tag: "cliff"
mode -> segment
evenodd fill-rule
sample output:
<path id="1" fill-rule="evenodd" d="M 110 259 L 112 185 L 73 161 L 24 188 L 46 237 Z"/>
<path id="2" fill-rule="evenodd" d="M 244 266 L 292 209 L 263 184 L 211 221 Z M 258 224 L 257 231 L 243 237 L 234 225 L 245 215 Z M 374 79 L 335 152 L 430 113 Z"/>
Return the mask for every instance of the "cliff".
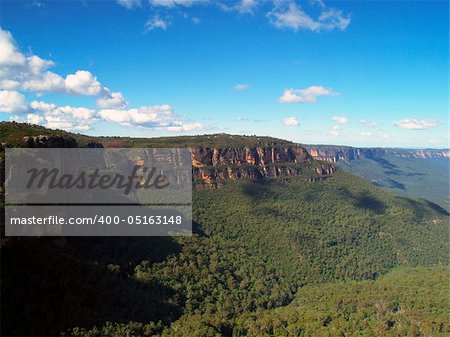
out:
<path id="1" fill-rule="evenodd" d="M 420 158 L 424 159 L 435 158 L 450 158 L 450 150 L 446 149 L 406 149 L 384 148 L 359 148 L 329 145 L 305 145 L 311 155 L 315 159 L 334 163 L 341 161 L 349 162 L 353 160 L 372 159 L 380 158 L 386 155 L 405 158 Z"/>
<path id="2" fill-rule="evenodd" d="M 48 147 L 68 148 L 81 147 L 126 147 L 159 148 L 188 147 L 192 149 L 192 165 L 193 183 L 196 188 L 214 188 L 219 187 L 228 180 L 248 179 L 257 180 L 268 178 L 295 176 L 301 176 L 307 181 L 316 181 L 334 173 L 336 169 L 333 164 L 317 161 L 310 155 L 304 147 L 285 140 L 268 137 L 230 135 L 224 134 L 159 138 L 89 137 L 57 130 L 50 130 L 44 135 L 45 128 L 19 123 L 0 123 L 0 129 L 4 130 L 4 146 L 37 148 Z"/>
<path id="3" fill-rule="evenodd" d="M 338 161 L 343 161 L 348 162 L 353 160 L 366 159 L 372 159 L 376 158 L 381 157 L 385 154 L 385 150 L 378 148 L 364 148 L 342 147 L 322 147 L 306 146 L 306 147 L 313 158 L 319 160 L 335 163 Z"/>
<path id="4" fill-rule="evenodd" d="M 198 147 L 192 149 L 193 172 L 193 179 L 196 186 L 211 187 L 218 187 L 225 181 L 229 179 L 234 180 L 246 178 L 254 180 L 258 180 L 266 177 L 270 178 L 292 176 L 303 176 L 309 181 L 334 173 L 335 169 L 334 165 L 326 163 L 320 163 L 313 159 L 305 148 L 292 144 L 293 145 L 275 146 L 263 146 L 232 148 L 206 148 Z"/>

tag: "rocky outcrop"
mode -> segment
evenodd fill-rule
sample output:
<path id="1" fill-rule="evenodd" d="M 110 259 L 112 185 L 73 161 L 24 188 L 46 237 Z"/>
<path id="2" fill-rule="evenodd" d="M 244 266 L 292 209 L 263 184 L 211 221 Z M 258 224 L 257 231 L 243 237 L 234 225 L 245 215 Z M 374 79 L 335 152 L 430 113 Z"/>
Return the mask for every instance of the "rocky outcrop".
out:
<path id="1" fill-rule="evenodd" d="M 276 146 L 254 147 L 230 148 L 192 148 L 193 175 L 193 179 L 196 186 L 211 187 L 218 187 L 225 181 L 229 179 L 233 180 L 246 179 L 258 180 L 266 177 L 270 178 L 279 177 L 305 175 L 321 175 L 323 176 L 334 173 L 335 169 L 334 165 L 326 164 L 320 164 L 314 160 L 308 152 L 302 147 L 294 145 L 274 147 Z"/>
<path id="2" fill-rule="evenodd" d="M 335 165 L 327 163 L 321 163 L 315 160 L 304 147 L 291 143 L 286 142 L 285 144 L 270 144 L 230 147 L 211 147 L 193 146 L 192 151 L 192 169 L 194 186 L 201 188 L 211 188 L 218 187 L 227 180 L 249 179 L 258 180 L 265 178 L 296 176 L 303 175 L 307 181 L 316 181 L 318 177 L 325 177 L 335 172 Z M 33 137 L 24 137 L 24 141 L 28 147 L 37 148 L 47 147 L 66 148 L 74 148 L 80 146 L 74 138 L 66 138 L 58 136 L 50 136 L 42 135 Z M 106 144 L 91 142 L 84 147 L 95 148 L 101 148 Z M 148 152 L 150 157 L 156 155 L 158 151 L 152 151 L 149 147 Z M 104 160 L 114 160 L 108 157 Z"/>
<path id="3" fill-rule="evenodd" d="M 33 148 L 77 148 L 79 143 L 73 138 L 66 138 L 59 136 L 53 136 L 39 135 L 41 136 L 25 137 L 24 136 L 24 140 L 28 147 Z"/>

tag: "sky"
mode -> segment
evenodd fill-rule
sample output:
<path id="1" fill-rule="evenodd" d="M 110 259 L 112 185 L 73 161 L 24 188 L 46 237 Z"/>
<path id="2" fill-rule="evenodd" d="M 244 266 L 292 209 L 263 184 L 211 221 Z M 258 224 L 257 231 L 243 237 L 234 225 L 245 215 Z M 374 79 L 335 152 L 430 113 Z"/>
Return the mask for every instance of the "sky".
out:
<path id="1" fill-rule="evenodd" d="M 449 148 L 448 78 L 449 74 L 449 7 L 447 1 L 330 1 L 187 0 L 1 1 L 0 7 L 0 120 L 26 122 L 85 134 L 145 137 L 222 133 L 272 136 L 307 144 L 329 144 L 372 147 Z"/>

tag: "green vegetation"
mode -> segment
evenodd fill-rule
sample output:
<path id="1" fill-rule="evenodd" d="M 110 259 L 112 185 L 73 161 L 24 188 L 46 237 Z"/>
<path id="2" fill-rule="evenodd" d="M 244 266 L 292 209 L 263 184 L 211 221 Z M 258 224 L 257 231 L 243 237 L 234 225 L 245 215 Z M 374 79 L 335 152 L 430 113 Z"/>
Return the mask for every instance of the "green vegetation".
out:
<path id="1" fill-rule="evenodd" d="M 387 275 L 375 281 L 353 281 L 315 285 L 308 285 L 299 290 L 295 299 L 291 305 L 273 310 L 244 315 L 237 320 L 235 336 L 340 336 L 446 336 L 450 328 L 448 317 L 448 301 L 450 297 L 449 278 L 449 269 L 442 267 L 434 268 L 398 268 Z"/>
<path id="2" fill-rule="evenodd" d="M 247 180 L 227 181 L 219 189 L 193 191 L 193 237 L 130 237 L 10 238 L 1 246 L 1 335 L 157 336 L 444 336 L 449 330 L 448 238 L 449 218 L 445 210 L 424 200 L 413 200 L 393 195 L 354 175 L 340 171 L 322 180 L 310 182 L 303 175 L 255 182 Z M 12 144 L 30 133 L 26 130 L 6 135 L 6 143 Z M 18 124 L 2 122 L 1 127 L 13 132 Z M 100 139 L 70 134 L 86 143 Z M 49 134 L 48 130 L 37 127 L 33 134 Z M 153 139 L 144 144 L 133 142 L 132 146 L 159 144 Z M 210 141 L 201 136 L 184 140 Z M 247 144 L 245 138 L 239 140 L 239 144 Z M 119 143 L 126 141 L 117 137 Z"/>
<path id="3" fill-rule="evenodd" d="M 337 163 L 339 167 L 351 173 L 361 176 L 375 184 L 375 185 L 388 190 L 398 195 L 405 196 L 412 198 L 423 198 L 435 203 L 444 208 L 450 211 L 449 181 L 450 163 L 450 159 L 446 158 L 431 158 L 427 159 L 413 158 L 403 158 L 387 154 L 381 158 L 373 160 L 371 159 L 355 160 L 348 163 L 342 162 Z"/>
<path id="4" fill-rule="evenodd" d="M 197 191 L 194 196 L 194 236 L 181 238 L 69 238 L 58 246 L 51 240 L 40 239 L 13 242 L 2 248 L 2 304 L 9 309 L 2 318 L 4 334 L 47 334 L 70 329 L 72 334 L 91 335 L 123 336 L 126 331 L 141 335 L 187 336 L 248 335 L 285 335 L 282 329 L 304 330 L 304 336 L 330 315 L 332 323 L 320 329 L 334 333 L 335 324 L 346 331 L 369 331 L 379 336 L 380 318 L 387 323 L 391 318 L 389 312 L 379 316 L 376 297 L 363 311 L 365 301 L 386 281 L 356 282 L 351 280 L 377 279 L 397 266 L 425 266 L 447 264 L 448 234 L 448 219 L 441 211 L 430 208 L 424 203 L 394 196 L 376 188 L 362 179 L 340 171 L 326 180 L 312 183 L 296 178 L 255 183 L 244 181 L 229 182 L 222 189 Z M 401 301 L 413 316 L 401 316 L 390 326 L 397 335 L 406 335 L 403 324 L 413 317 L 419 326 L 431 326 L 430 331 L 439 335 L 445 303 L 433 297 L 438 288 L 427 288 L 437 276 L 420 268 L 423 281 L 416 282 L 417 290 L 379 292 L 379 303 Z M 343 313 L 336 313 L 336 298 L 343 295 L 345 305 Z M 332 286 L 321 283 L 338 281 L 339 292 L 333 297 Z M 323 292 L 327 297 L 316 303 L 306 304 Z M 421 300 L 434 306 L 434 310 L 420 306 Z M 286 314 L 289 319 L 281 319 L 283 328 L 275 319 Z M 295 302 L 284 309 L 275 309 L 289 304 L 295 298 Z M 322 305 L 323 311 L 315 311 L 316 305 Z M 346 311 L 351 319 L 344 323 Z M 264 320 L 272 322 L 273 329 Z M 302 319 L 296 316 L 300 310 Z M 362 323 L 367 315 L 368 323 Z"/>
<path id="5" fill-rule="evenodd" d="M 193 136 L 162 137 L 148 138 L 116 137 L 92 137 L 60 130 L 52 130 L 41 126 L 29 124 L 12 122 L 0 122 L 1 143 L 5 143 L 10 147 L 21 147 L 25 145 L 22 137 L 43 135 L 52 136 L 58 136 L 76 139 L 81 147 L 91 142 L 101 143 L 108 147 L 157 147 L 161 148 L 168 147 L 207 147 L 211 148 L 215 147 L 224 148 L 242 148 L 248 146 L 272 146 L 295 145 L 291 142 L 273 137 L 247 136 L 220 134 L 213 134 Z"/>

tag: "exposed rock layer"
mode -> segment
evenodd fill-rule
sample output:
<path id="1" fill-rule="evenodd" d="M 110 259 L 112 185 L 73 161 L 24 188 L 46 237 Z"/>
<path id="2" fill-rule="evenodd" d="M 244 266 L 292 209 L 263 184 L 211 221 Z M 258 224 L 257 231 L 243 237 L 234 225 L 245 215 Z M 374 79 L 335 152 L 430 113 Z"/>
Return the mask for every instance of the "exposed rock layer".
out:
<path id="1" fill-rule="evenodd" d="M 249 179 L 258 180 L 265 178 L 304 175 L 308 181 L 316 181 L 318 176 L 324 177 L 335 172 L 334 165 L 327 163 L 319 163 L 302 147 L 294 144 L 284 145 L 267 145 L 262 146 L 232 147 L 225 148 L 211 147 L 192 147 L 192 160 L 193 180 L 196 187 L 214 188 L 219 186 L 227 180 Z M 36 148 L 49 147 L 74 148 L 79 146 L 75 138 L 66 138 L 58 136 L 49 136 L 42 135 L 33 137 L 24 137 L 24 141 L 28 147 Z M 85 147 L 104 147 L 101 143 L 91 142 Z"/>
<path id="2" fill-rule="evenodd" d="M 306 147 L 313 158 L 319 160 L 335 163 L 338 161 L 343 161 L 348 162 L 353 160 L 368 159 L 373 159 L 380 158 L 386 155 L 390 155 L 398 157 L 409 158 L 420 158 L 424 159 L 433 158 L 450 158 L 450 150 L 442 149 L 444 150 L 428 149 L 400 149 L 378 148 L 360 148 L 346 147 L 324 146 L 307 145 Z"/>

